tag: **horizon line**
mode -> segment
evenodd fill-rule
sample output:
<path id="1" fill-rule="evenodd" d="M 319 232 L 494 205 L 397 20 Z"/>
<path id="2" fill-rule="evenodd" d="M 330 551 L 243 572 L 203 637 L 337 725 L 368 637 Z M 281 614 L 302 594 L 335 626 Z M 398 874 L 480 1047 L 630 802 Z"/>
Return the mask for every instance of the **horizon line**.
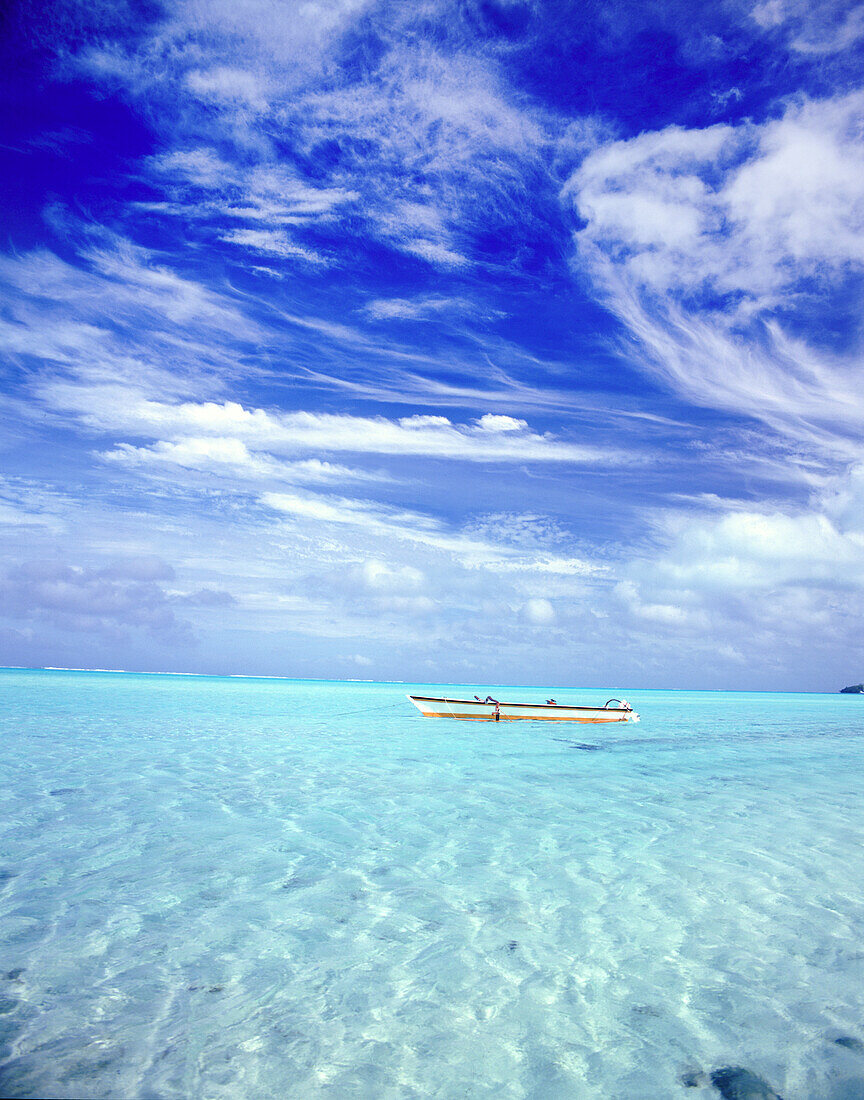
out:
<path id="1" fill-rule="evenodd" d="M 426 684 L 438 686 L 477 686 L 481 681 L 446 681 L 360 678 L 340 677 L 310 677 L 241 673 L 213 673 L 178 671 L 162 671 L 74 667 L 68 666 L 11 666 L 1 665 L 0 671 L 61 672 L 139 676 L 166 676 L 225 679 L 259 679 L 296 682 L 379 684 Z M 627 687 L 626 691 L 652 691 L 760 694 L 817 694 L 834 695 L 845 694 L 841 689 L 825 690 L 794 691 L 770 689 L 717 688 L 637 687 Z M 570 688 L 560 684 L 507 684 L 484 681 L 495 686 L 519 688 L 542 689 L 552 688 L 576 691 L 610 690 L 609 684 L 596 687 L 585 685 Z"/>

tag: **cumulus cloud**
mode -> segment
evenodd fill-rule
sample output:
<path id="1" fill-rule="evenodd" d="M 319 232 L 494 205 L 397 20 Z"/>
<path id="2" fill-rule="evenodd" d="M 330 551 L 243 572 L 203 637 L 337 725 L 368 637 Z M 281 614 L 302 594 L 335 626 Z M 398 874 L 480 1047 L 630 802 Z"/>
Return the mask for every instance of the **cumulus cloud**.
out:
<path id="1" fill-rule="evenodd" d="M 484 416 L 475 424 L 458 424 L 443 416 L 414 415 L 397 419 L 305 412 L 285 413 L 241 406 L 238 402 L 214 402 L 169 404 L 131 395 L 127 390 L 114 387 L 89 388 L 53 382 L 42 388 L 46 398 L 62 408 L 73 408 L 84 422 L 103 431 L 125 431 L 138 435 L 163 437 L 159 454 L 166 461 L 172 452 L 163 439 L 186 441 L 181 452 L 187 456 L 193 449 L 190 440 L 221 436 L 224 443 L 196 444 L 209 451 L 211 459 L 220 453 L 239 461 L 246 457 L 240 448 L 251 447 L 280 454 L 306 451 L 413 456 L 480 462 L 524 462 L 587 464 L 631 464 L 635 457 L 625 451 L 579 445 L 531 431 L 526 421 L 504 416 Z"/>
<path id="2" fill-rule="evenodd" d="M 836 647 L 854 654 L 861 649 L 857 609 L 864 594 L 864 480 L 860 466 L 835 479 L 814 496 L 806 509 L 728 508 L 720 501 L 716 510 L 701 514 L 667 513 L 657 518 L 658 551 L 652 555 L 635 555 L 622 565 L 615 593 L 635 623 L 650 626 L 667 637 L 712 637 L 718 644 L 733 645 L 738 654 L 773 653 L 776 659 L 791 659 L 807 638 L 814 652 Z"/>
<path id="3" fill-rule="evenodd" d="M 524 606 L 524 613 L 529 622 L 535 625 L 542 626 L 547 625 L 555 621 L 556 615 L 552 604 L 548 599 L 535 597 L 528 600 Z"/>
<path id="4" fill-rule="evenodd" d="M 687 301 L 706 295 L 739 295 L 750 310 L 776 306 L 779 294 L 817 272 L 835 277 L 864 262 L 864 149 L 860 137 L 864 108 L 864 93 L 856 92 L 837 99 L 791 102 L 782 117 L 762 125 L 716 126 L 697 131 L 673 127 L 609 145 L 590 154 L 567 186 L 587 224 L 578 243 L 598 245 L 618 262 L 635 285 L 663 292 L 674 291 Z"/>
<path id="5" fill-rule="evenodd" d="M 586 224 L 576 234 L 578 256 L 595 278 L 606 302 L 632 334 L 645 366 L 691 400 L 764 418 L 785 431 L 838 430 L 846 436 L 864 412 L 859 384 L 860 351 L 831 346 L 833 324 L 848 310 L 848 291 L 864 268 L 864 93 L 856 92 L 833 99 L 792 101 L 780 118 L 764 123 L 691 130 L 674 127 L 607 144 L 589 155 L 564 189 Z"/>
<path id="6" fill-rule="evenodd" d="M 818 627 L 860 588 L 860 478 L 823 485 L 829 462 L 860 455 L 860 364 L 848 320 L 864 253 L 860 93 L 774 102 L 760 114 L 752 83 L 709 93 L 727 119 L 746 109 L 755 120 L 698 129 L 671 125 L 622 141 L 612 119 L 562 117 L 525 96 L 528 38 L 476 35 L 490 7 L 311 0 L 290 13 L 276 0 L 179 0 L 158 9 L 130 36 L 100 32 L 87 46 L 64 45 L 62 68 L 143 114 L 156 141 L 109 212 L 126 236 L 83 225 L 54 203 L 45 222 L 63 243 L 0 260 L 8 307 L 0 326 L 34 437 L 44 424 L 78 434 L 75 505 L 2 497 L 5 539 L 26 533 L 32 546 L 73 539 L 88 564 L 112 546 L 171 547 L 160 556 L 8 574 L 3 592 L 21 622 L 50 621 L 81 632 L 183 637 L 182 615 L 228 606 L 218 578 L 225 575 L 268 640 L 289 622 L 299 638 L 352 637 L 341 649 L 362 665 L 369 638 L 386 637 L 396 651 L 510 655 L 514 671 L 524 666 L 516 635 L 567 632 L 567 645 L 652 661 L 659 638 L 709 644 L 740 664 L 756 642 L 772 654 L 788 619 Z M 636 408 L 611 408 L 602 378 L 609 358 L 561 326 L 549 333 L 511 289 L 528 275 L 533 295 L 565 302 L 558 182 L 579 164 L 563 194 L 580 218 L 575 265 L 580 282 L 609 306 L 629 336 L 624 355 L 689 402 L 759 418 L 786 435 L 782 447 L 730 427 L 741 452 L 721 460 L 754 478 L 759 447 L 794 477 L 821 492 L 808 505 L 735 499 L 736 485 L 693 486 L 699 512 L 655 508 L 646 540 L 643 495 L 655 504 L 672 482 L 645 478 L 634 428 L 674 431 L 686 450 L 662 457 L 666 474 L 687 451 L 716 465 L 715 439 Z M 736 8 L 758 42 L 783 42 L 800 64 L 828 65 L 862 34 L 859 10 L 833 2 L 818 13 L 798 0 L 769 0 Z M 682 68 L 734 50 L 730 38 L 674 29 L 681 7 L 601 18 L 616 43 L 654 20 L 678 35 Z M 499 337 L 506 308 L 508 333 L 537 328 L 523 347 Z M 183 546 L 183 591 L 165 564 Z M 405 403 L 433 415 L 396 416 Z M 400 476 L 364 469 L 373 460 Z M 357 399 L 379 402 L 358 416 Z"/>
<path id="7" fill-rule="evenodd" d="M 397 592 L 403 593 L 407 590 L 412 592 L 423 588 L 427 582 L 422 571 L 410 565 L 394 566 L 378 560 L 367 560 L 362 567 L 362 576 L 363 582 L 367 588 L 374 591 Z"/>
<path id="8" fill-rule="evenodd" d="M 214 595 L 219 603 L 230 602 L 228 593 L 172 594 L 161 582 L 173 580 L 173 569 L 154 555 L 116 560 L 101 568 L 81 568 L 54 561 L 33 561 L 13 567 L 0 582 L 0 602 L 6 617 L 47 622 L 72 633 L 93 633 L 121 639 L 130 633 L 143 632 L 163 642 L 173 645 L 188 646 L 195 640 L 189 623 L 177 617 L 173 608 L 176 603 L 197 604 L 212 602 Z"/>
<path id="9" fill-rule="evenodd" d="M 691 518 L 672 523 L 673 547 L 658 564 L 658 573 L 667 583 L 688 587 L 747 590 L 791 583 L 821 583 L 858 586 L 864 581 L 864 540 L 858 531 L 840 531 L 824 513 L 789 514 L 737 511 L 710 520 Z"/>
<path id="10" fill-rule="evenodd" d="M 477 425 L 483 432 L 495 433 L 520 432 L 528 428 L 527 421 L 500 414 L 485 414 L 477 420 Z"/>

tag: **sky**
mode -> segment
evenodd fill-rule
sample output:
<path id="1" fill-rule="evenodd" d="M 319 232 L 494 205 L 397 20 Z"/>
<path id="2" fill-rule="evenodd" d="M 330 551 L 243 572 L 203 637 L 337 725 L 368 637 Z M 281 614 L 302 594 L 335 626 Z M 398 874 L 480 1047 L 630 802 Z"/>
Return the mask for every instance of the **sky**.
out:
<path id="1" fill-rule="evenodd" d="M 796 0 L 577 2 L 570 0 L 55 0 L 8 5 L 0 31 L 0 664 L 316 677 L 600 687 L 834 691 L 864 678 L 864 357 L 864 5 Z"/>

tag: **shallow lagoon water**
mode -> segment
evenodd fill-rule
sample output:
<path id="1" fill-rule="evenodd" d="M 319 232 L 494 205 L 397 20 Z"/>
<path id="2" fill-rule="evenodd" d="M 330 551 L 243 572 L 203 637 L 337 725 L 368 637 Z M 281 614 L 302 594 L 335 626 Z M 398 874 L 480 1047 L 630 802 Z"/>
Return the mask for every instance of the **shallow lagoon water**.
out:
<path id="1" fill-rule="evenodd" d="M 369 1098 L 717 1098 L 711 1072 L 742 1066 L 789 1100 L 847 1100 L 864 1095 L 864 698 L 843 696 L 626 691 L 643 722 L 613 727 L 427 720 L 418 715 L 404 693 L 432 686 L 23 671 L 0 671 L 0 845 L 0 1096 Z M 549 690 L 560 702 L 602 702 L 621 688 Z M 482 685 L 460 690 L 531 700 L 549 692 Z"/>

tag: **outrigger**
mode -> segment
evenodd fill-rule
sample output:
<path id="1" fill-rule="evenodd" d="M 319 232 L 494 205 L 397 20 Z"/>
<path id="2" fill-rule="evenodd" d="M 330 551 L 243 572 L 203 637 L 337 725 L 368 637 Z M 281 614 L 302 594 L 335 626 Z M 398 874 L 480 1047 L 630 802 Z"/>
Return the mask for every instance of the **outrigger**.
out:
<path id="1" fill-rule="evenodd" d="M 625 699 L 611 698 L 601 707 L 580 706 L 558 703 L 552 698 L 542 704 L 508 703 L 494 699 L 491 695 L 483 699 L 475 695 L 473 699 L 416 696 L 409 693 L 407 697 L 425 717 L 453 718 L 467 720 L 508 721 L 517 720 L 564 721 L 588 723 L 639 721 L 639 717 Z"/>

